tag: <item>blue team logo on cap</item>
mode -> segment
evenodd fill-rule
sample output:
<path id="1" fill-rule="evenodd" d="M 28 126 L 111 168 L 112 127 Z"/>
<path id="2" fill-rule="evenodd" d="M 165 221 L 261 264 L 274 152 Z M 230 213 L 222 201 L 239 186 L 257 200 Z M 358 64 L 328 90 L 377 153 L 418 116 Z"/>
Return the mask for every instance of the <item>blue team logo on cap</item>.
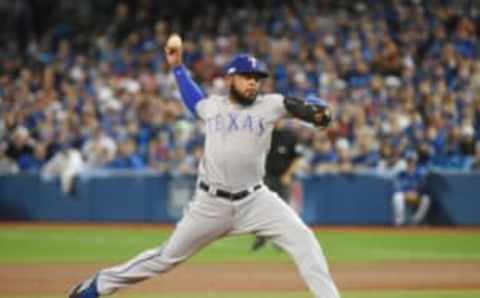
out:
<path id="1" fill-rule="evenodd" d="M 245 54 L 241 54 L 234 57 L 228 65 L 226 73 L 230 75 L 233 74 L 254 74 L 262 78 L 268 77 L 268 73 L 264 65 L 252 56 Z"/>
<path id="2" fill-rule="evenodd" d="M 257 62 L 257 61 L 254 57 L 250 57 L 248 58 L 251 64 L 252 69 L 253 68 L 256 68 Z"/>

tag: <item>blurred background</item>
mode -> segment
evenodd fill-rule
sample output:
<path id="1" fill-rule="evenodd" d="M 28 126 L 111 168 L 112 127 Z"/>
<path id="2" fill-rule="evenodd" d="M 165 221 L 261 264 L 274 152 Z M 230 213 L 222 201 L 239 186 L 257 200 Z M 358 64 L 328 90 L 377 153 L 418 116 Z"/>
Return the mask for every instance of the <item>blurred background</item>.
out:
<path id="1" fill-rule="evenodd" d="M 122 262 L 148 247 L 156 247 L 167 240 L 185 205 L 194 197 L 198 164 L 203 155 L 204 124 L 187 113 L 163 56 L 163 47 L 170 33 L 179 33 L 184 39 L 184 63 L 207 94 L 226 93 L 223 77 L 225 64 L 238 52 L 250 53 L 266 64 L 272 76 L 261 85 L 264 93 L 274 92 L 306 98 L 318 97 L 330 103 L 334 115 L 331 127 L 322 131 L 290 118 L 277 123 L 267 164 L 267 179 L 273 178 L 281 194 L 313 229 L 331 266 L 333 276 L 344 298 L 480 298 L 480 51 L 480 0 L 321 0 L 271 1 L 39 0 L 0 0 L 0 219 L 0 298 L 63 298 L 71 286 L 101 268 Z M 269 244 L 259 251 L 252 252 L 253 236 L 247 235 L 218 240 L 174 272 L 119 293 L 116 297 L 143 298 L 217 298 L 311 298 L 289 257 Z"/>
<path id="2" fill-rule="evenodd" d="M 198 163 L 203 154 L 204 126 L 183 108 L 175 82 L 164 60 L 162 48 L 170 33 L 177 32 L 184 38 L 184 59 L 194 78 L 208 94 L 226 92 L 222 78 L 225 64 L 238 52 L 250 52 L 267 65 L 272 75 L 262 86 L 262 92 L 273 92 L 304 97 L 315 95 L 329 102 L 334 112 L 334 119 L 330 128 L 320 131 L 293 120 L 283 121 L 282 126 L 294 132 L 303 164 L 295 171 L 294 182 L 288 185 L 292 192 L 292 204 L 310 224 L 480 224 L 480 188 L 480 62 L 479 58 L 480 2 L 464 0 L 332 1 L 212 1 L 206 3 L 184 0 L 169 2 L 148 0 L 130 1 L 101 0 L 71 1 L 0 0 L 0 100 L 0 219 L 29 219 L 174 222 L 192 195 Z M 102 208 L 93 210 L 84 206 L 95 204 L 108 207 L 113 196 L 119 209 L 102 215 Z M 128 206 L 140 206 L 134 212 Z"/>

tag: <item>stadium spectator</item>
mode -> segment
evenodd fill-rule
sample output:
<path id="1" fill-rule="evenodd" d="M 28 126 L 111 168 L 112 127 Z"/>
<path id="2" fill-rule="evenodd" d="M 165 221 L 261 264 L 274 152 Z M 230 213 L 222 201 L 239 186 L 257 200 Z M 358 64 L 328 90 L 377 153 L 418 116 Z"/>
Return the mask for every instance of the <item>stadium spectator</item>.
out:
<path id="1" fill-rule="evenodd" d="M 140 155 L 136 151 L 136 144 L 134 140 L 129 138 L 120 142 L 118 150 L 117 155 L 110 163 L 106 165 L 107 168 L 116 169 L 124 169 L 139 170 L 145 168 L 145 163 Z"/>
<path id="2" fill-rule="evenodd" d="M 86 164 L 90 168 L 101 168 L 112 162 L 112 161 L 116 155 L 117 145 L 114 140 L 110 137 L 99 127 L 94 131 L 94 132 L 92 137 L 85 142 L 82 148 L 82 154 Z"/>
<path id="3" fill-rule="evenodd" d="M 18 166 L 17 165 L 15 161 L 10 158 L 5 154 L 6 148 L 6 144 L 2 143 L 0 143 L 0 175 L 9 174 L 15 174 L 19 172 Z"/>
<path id="4" fill-rule="evenodd" d="M 199 142 L 195 142 L 195 143 L 191 145 L 190 154 L 189 154 L 182 160 L 178 166 L 177 171 L 178 174 L 183 175 L 195 175 L 197 172 L 198 167 L 203 156 L 204 151 L 203 143 Z"/>
<path id="5" fill-rule="evenodd" d="M 298 129 L 301 142 L 313 152 L 312 172 L 332 170 L 339 157 L 332 147 L 342 137 L 350 143 L 344 154 L 350 156 L 354 171 L 373 169 L 382 172 L 401 169 L 401 158 L 407 151 L 416 150 L 419 166 L 464 170 L 470 169 L 475 143 L 480 140 L 480 67 L 478 48 L 478 1 L 369 1 L 367 10 L 360 5 L 342 6 L 330 1 L 271 2 L 260 4 L 253 1 L 237 10 L 234 3 L 218 3 L 207 10 L 194 10 L 187 20 L 175 18 L 179 11 L 176 3 L 166 3 L 149 0 L 121 2 L 85 0 L 53 6 L 51 2 L 14 1 L 6 3 L 5 26 L 0 29 L 0 142 L 9 143 L 5 153 L 23 170 L 37 171 L 41 164 L 29 165 L 35 154 L 43 156 L 41 147 L 47 146 L 47 161 L 67 146 L 81 149 L 90 167 L 103 167 L 112 162 L 114 148 L 128 138 L 132 139 L 136 157 L 145 164 L 139 168 L 151 167 L 163 173 L 176 172 L 183 158 L 191 159 L 193 152 L 186 146 L 202 134 L 198 123 L 182 109 L 172 75 L 168 72 L 161 49 L 172 30 L 189 35 L 185 47 L 185 61 L 195 78 L 207 89 L 223 90 L 224 86 L 219 78 L 225 63 L 234 52 L 247 51 L 267 62 L 273 77 L 263 85 L 264 90 L 278 90 L 286 94 L 316 94 L 330 102 L 337 116 L 322 138 L 303 127 Z M 107 153 L 84 149 L 93 145 L 97 129 L 101 130 L 109 142 Z M 157 141 L 158 133 L 170 134 L 165 140 Z M 319 148 L 324 140 L 327 148 Z"/>
<path id="6" fill-rule="evenodd" d="M 475 154 L 473 158 L 471 160 L 470 169 L 475 171 L 479 171 L 480 169 L 480 142 L 477 142 L 475 148 Z"/>
<path id="7" fill-rule="evenodd" d="M 168 133 L 159 133 L 156 138 L 152 138 L 149 145 L 148 160 L 148 165 L 151 169 L 155 170 L 160 173 L 166 173 L 169 168 L 169 162 L 171 151 L 171 146 Z"/>
<path id="8" fill-rule="evenodd" d="M 431 203 L 429 196 L 422 189 L 425 172 L 421 169 L 417 167 L 417 155 L 414 153 L 408 153 L 406 158 L 407 164 L 406 169 L 402 171 L 396 176 L 395 187 L 395 191 L 392 199 L 394 215 L 394 224 L 397 226 L 403 225 L 409 223 L 416 225 L 422 223 L 425 219 Z M 409 206 L 412 211 L 410 212 L 408 208 Z M 411 217 L 407 216 L 411 213 Z"/>
<path id="9" fill-rule="evenodd" d="M 65 193 L 72 193 L 74 190 L 74 180 L 78 174 L 85 170 L 85 166 L 81 154 L 78 150 L 69 146 L 65 145 L 45 164 L 41 170 L 42 176 L 48 179 L 55 177 L 59 177 L 61 182 L 62 191 Z"/>
<path id="10" fill-rule="evenodd" d="M 35 172 L 39 172 L 43 166 L 44 166 L 47 161 L 47 145 L 44 143 L 37 143 L 34 148 L 34 151 L 32 155 L 25 155 L 19 158 L 19 162 L 20 168 L 24 171 Z"/>
<path id="11" fill-rule="evenodd" d="M 357 135 L 356 138 L 357 141 L 355 145 L 356 147 L 352 149 L 352 162 L 355 170 L 359 171 L 363 171 L 372 170 L 376 168 L 380 159 L 380 156 L 378 150 L 378 146 L 374 137 L 371 132 L 364 132 Z"/>
<path id="12" fill-rule="evenodd" d="M 325 132 L 319 131 L 314 134 L 312 144 L 312 150 L 311 157 L 309 162 L 311 170 L 310 171 L 311 173 L 316 174 L 332 172 L 335 170 L 335 164 L 337 160 L 337 155 L 335 151 L 331 142 Z"/>
<path id="13" fill-rule="evenodd" d="M 407 166 L 405 160 L 401 157 L 401 152 L 388 141 L 383 141 L 380 146 L 380 160 L 377 166 L 376 171 L 380 174 L 384 176 L 393 178 L 397 176 L 397 175 L 405 170 Z"/>
<path id="14" fill-rule="evenodd" d="M 343 138 L 341 138 L 336 141 L 335 148 L 337 159 L 333 170 L 339 173 L 344 174 L 353 172 L 353 165 L 350 154 L 350 146 L 349 141 Z"/>
<path id="15" fill-rule="evenodd" d="M 34 141 L 30 136 L 29 131 L 25 127 L 19 126 L 21 127 L 17 127 L 13 134 L 12 139 L 8 146 L 5 153 L 11 159 L 16 161 L 21 171 L 29 168 L 25 161 L 31 159 L 34 149 L 34 145 L 35 147 Z"/>

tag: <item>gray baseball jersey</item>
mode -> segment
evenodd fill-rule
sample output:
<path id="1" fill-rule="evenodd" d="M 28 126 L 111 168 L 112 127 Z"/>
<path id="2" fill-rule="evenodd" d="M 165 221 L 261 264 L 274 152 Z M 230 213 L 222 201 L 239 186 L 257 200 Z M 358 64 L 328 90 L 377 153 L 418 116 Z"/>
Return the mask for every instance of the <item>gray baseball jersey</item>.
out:
<path id="1" fill-rule="evenodd" d="M 234 103 L 225 96 L 213 95 L 199 102 L 196 107 L 199 117 L 205 121 L 206 129 L 205 154 L 199 169 L 199 175 L 200 179 L 215 187 L 232 192 L 243 190 L 260 183 L 264 177 L 266 156 L 270 147 L 271 136 L 275 121 L 287 114 L 283 101 L 283 96 L 278 94 L 260 95 L 252 105 L 246 106 Z"/>

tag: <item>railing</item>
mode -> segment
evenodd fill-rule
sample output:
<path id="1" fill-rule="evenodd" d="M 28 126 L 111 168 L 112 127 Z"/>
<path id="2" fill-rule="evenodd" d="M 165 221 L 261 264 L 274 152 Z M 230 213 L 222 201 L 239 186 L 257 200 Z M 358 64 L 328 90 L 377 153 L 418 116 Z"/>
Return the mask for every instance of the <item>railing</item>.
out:
<path id="1" fill-rule="evenodd" d="M 58 179 L 46 179 L 36 175 L 0 176 L 0 220 L 82 221 L 103 222 L 158 222 L 171 223 L 177 221 L 181 216 L 183 208 L 193 196 L 195 188 L 195 177 L 168 177 L 149 172 L 98 172 L 80 175 L 76 178 L 72 192 L 67 194 L 62 192 Z M 303 207 L 300 213 L 304 220 L 310 224 L 382 225 L 392 224 L 392 215 L 391 200 L 393 183 L 390 179 L 364 174 L 334 175 L 330 174 L 305 178 L 301 182 L 301 195 L 296 199 L 301 201 Z M 431 173 L 427 178 L 426 187 L 432 199 L 432 207 L 429 214 L 428 221 L 433 224 L 480 225 L 480 173 Z"/>

